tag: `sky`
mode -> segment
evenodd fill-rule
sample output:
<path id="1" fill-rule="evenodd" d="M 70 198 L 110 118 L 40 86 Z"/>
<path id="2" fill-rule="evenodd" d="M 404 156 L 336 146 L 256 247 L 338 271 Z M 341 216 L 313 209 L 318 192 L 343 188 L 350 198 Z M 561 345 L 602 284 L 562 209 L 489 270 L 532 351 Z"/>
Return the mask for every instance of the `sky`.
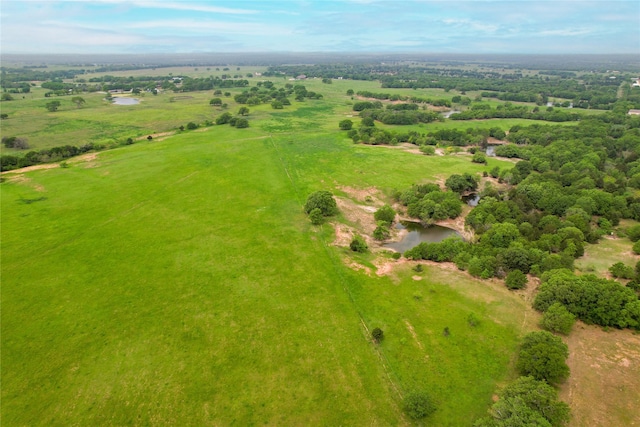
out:
<path id="1" fill-rule="evenodd" d="M 115 53 L 268 52 L 396 52 L 531 54 L 640 54 L 640 0 L 617 0 L 595 1 L 567 0 L 460 1 L 454 0 L 273 0 L 249 1 L 144 0 L 46 1 L 24 0 L 12 1 L 0 0 L 0 52 L 5 53 L 74 53 L 78 54 Z"/>

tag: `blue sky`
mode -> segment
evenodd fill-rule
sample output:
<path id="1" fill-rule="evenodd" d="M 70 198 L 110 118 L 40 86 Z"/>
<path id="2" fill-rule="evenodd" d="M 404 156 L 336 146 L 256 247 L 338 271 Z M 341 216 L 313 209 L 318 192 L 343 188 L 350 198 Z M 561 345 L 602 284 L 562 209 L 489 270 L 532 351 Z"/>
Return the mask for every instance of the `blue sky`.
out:
<path id="1" fill-rule="evenodd" d="M 559 54 L 564 53 L 640 53 L 640 0 L 581 1 L 577 0 L 454 1 L 410 0 L 244 1 L 138 0 L 62 1 L 0 0 L 0 48 L 3 53 L 140 53 L 239 52 L 392 52 L 509 53 Z"/>

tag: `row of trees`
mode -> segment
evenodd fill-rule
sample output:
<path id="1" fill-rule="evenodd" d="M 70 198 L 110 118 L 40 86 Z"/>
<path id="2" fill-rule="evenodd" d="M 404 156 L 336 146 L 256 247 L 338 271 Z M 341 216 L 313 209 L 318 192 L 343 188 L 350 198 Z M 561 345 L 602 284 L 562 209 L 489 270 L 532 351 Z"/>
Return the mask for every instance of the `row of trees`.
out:
<path id="1" fill-rule="evenodd" d="M 492 109 L 490 105 L 485 103 L 478 103 L 472 105 L 470 109 L 462 112 L 451 114 L 449 118 L 452 120 L 472 120 L 498 118 L 519 118 L 533 120 L 541 120 L 555 122 L 578 121 L 584 116 L 580 113 L 563 110 L 555 109 L 551 107 L 541 110 L 537 106 L 531 110 L 526 106 L 517 106 L 507 103 Z"/>

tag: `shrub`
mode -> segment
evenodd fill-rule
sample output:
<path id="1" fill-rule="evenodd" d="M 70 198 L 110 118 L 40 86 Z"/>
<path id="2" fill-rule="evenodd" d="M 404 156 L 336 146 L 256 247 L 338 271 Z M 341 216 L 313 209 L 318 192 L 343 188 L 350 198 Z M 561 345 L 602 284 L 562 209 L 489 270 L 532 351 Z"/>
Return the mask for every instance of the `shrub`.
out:
<path id="1" fill-rule="evenodd" d="M 635 273 L 633 268 L 621 262 L 618 262 L 609 267 L 609 271 L 613 277 L 618 278 L 627 279 L 631 279 L 634 277 Z"/>
<path id="2" fill-rule="evenodd" d="M 311 222 L 315 225 L 319 225 L 323 223 L 324 219 L 322 212 L 319 208 L 315 208 L 309 212 L 309 217 Z"/>
<path id="3" fill-rule="evenodd" d="M 572 327 L 575 322 L 575 316 L 571 313 L 561 303 L 553 303 L 544 313 L 541 322 L 541 327 L 551 332 L 555 332 L 567 335 L 570 333 Z"/>
<path id="4" fill-rule="evenodd" d="M 198 125 L 193 122 L 189 122 L 186 127 L 189 130 L 194 130 L 198 128 Z"/>
<path id="5" fill-rule="evenodd" d="M 350 249 L 355 252 L 363 253 L 367 252 L 368 248 L 368 247 L 365 241 L 361 236 L 357 235 L 355 235 L 350 244 Z"/>
<path id="6" fill-rule="evenodd" d="M 436 408 L 435 404 L 427 393 L 423 391 L 415 391 L 408 394 L 404 399 L 403 406 L 405 411 L 410 418 L 417 420 L 425 418 L 435 412 Z"/>
<path id="7" fill-rule="evenodd" d="M 304 209 L 305 213 L 310 214 L 311 211 L 316 208 L 320 210 L 323 216 L 330 216 L 334 215 L 338 213 L 337 205 L 332 193 L 328 191 L 324 190 L 320 190 L 313 193 L 309 195 L 305 204 Z"/>
<path id="8" fill-rule="evenodd" d="M 378 221 L 378 224 L 376 228 L 373 233 L 374 240 L 375 239 L 381 241 L 386 239 L 390 236 L 390 232 L 388 227 L 385 222 L 381 221 Z"/>
<path id="9" fill-rule="evenodd" d="M 384 333 L 383 332 L 380 328 L 377 327 L 372 330 L 372 337 L 374 340 L 374 341 L 378 343 L 382 341 L 384 337 Z"/>
<path id="10" fill-rule="evenodd" d="M 353 125 L 353 123 L 352 121 L 348 119 L 345 119 L 339 122 L 339 128 L 342 130 L 351 130 Z"/>
<path id="11" fill-rule="evenodd" d="M 517 270 L 513 270 L 507 274 L 505 281 L 506 286 L 510 289 L 520 289 L 524 288 L 527 283 L 527 278 L 525 274 L 521 271 L 516 269 Z"/>
<path id="12" fill-rule="evenodd" d="M 640 224 L 627 228 L 626 233 L 627 237 L 633 242 L 636 242 L 640 240 Z"/>
<path id="13" fill-rule="evenodd" d="M 392 224 L 395 218 L 396 213 L 392 207 L 387 204 L 380 208 L 374 213 L 374 217 L 376 221 L 382 221 L 388 225 Z"/>
<path id="14" fill-rule="evenodd" d="M 476 163 L 480 163 L 483 164 L 487 162 L 485 155 L 481 152 L 476 152 L 472 157 L 472 162 Z"/>
<path id="15" fill-rule="evenodd" d="M 632 249 L 635 254 L 640 254 L 640 240 L 633 244 L 633 246 Z"/>
<path id="16" fill-rule="evenodd" d="M 420 145 L 419 149 L 423 154 L 431 156 L 431 155 L 435 155 L 435 147 L 428 145 Z"/>

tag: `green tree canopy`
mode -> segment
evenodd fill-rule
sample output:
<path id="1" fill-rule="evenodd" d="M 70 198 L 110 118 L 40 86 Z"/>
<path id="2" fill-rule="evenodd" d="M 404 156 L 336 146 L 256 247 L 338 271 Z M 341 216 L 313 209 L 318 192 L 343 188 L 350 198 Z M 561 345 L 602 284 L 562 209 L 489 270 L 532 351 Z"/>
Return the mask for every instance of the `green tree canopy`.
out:
<path id="1" fill-rule="evenodd" d="M 325 190 L 321 190 L 313 193 L 309 195 L 305 204 L 304 209 L 305 213 L 309 214 L 312 210 L 316 208 L 320 210 L 323 216 L 329 216 L 337 214 L 338 212 L 337 204 L 331 192 Z"/>
<path id="2" fill-rule="evenodd" d="M 568 346 L 564 344 L 560 338 L 546 331 L 539 331 L 527 334 L 524 338 L 520 349 L 516 366 L 521 374 L 527 376 L 531 376 L 538 380 L 544 380 L 551 384 L 558 384 L 564 381 L 569 375 L 569 369 L 566 363 L 566 359 L 568 356 Z"/>

